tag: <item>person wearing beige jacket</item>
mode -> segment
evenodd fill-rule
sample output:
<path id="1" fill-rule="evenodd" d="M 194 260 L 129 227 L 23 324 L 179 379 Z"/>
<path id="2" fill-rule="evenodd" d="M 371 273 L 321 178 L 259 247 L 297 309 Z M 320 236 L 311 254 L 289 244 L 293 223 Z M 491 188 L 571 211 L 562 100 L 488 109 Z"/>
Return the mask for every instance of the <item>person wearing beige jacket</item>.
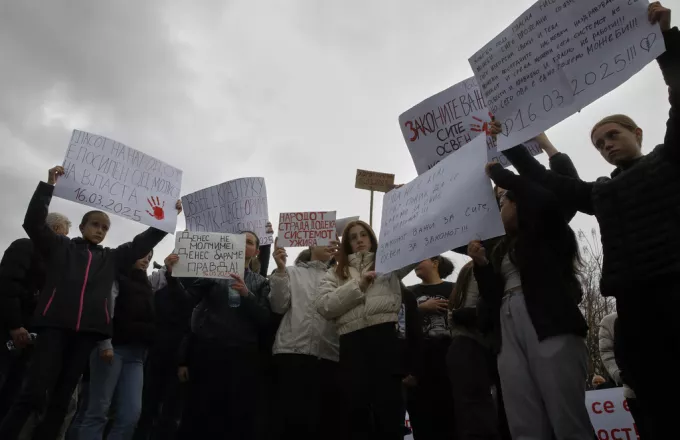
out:
<path id="1" fill-rule="evenodd" d="M 417 264 L 411 265 L 397 271 L 378 275 L 375 271 L 375 253 L 378 247 L 377 238 L 369 225 L 361 221 L 348 223 L 343 233 L 341 245 L 337 256 L 338 266 L 328 271 L 321 284 L 321 295 L 316 302 L 318 312 L 327 319 L 335 322 L 340 339 L 340 366 L 347 398 L 350 439 L 401 439 L 403 422 L 401 399 L 400 354 L 396 325 L 401 304 L 401 281 Z"/>

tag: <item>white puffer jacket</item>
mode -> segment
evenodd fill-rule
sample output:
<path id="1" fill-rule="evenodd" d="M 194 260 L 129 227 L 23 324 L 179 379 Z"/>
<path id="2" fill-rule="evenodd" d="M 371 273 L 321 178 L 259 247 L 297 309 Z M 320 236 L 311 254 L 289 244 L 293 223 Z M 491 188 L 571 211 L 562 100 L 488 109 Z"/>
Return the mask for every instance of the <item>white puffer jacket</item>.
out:
<path id="1" fill-rule="evenodd" d="M 328 271 L 321 284 L 321 296 L 317 301 L 317 310 L 326 319 L 335 321 L 339 335 L 350 333 L 368 327 L 389 322 L 397 322 L 400 308 L 402 303 L 401 294 L 401 279 L 407 275 L 417 264 L 410 265 L 397 271 L 377 276 L 366 292 L 362 292 L 359 286 L 359 282 L 364 274 L 369 272 L 376 255 L 370 252 L 359 252 L 349 256 L 348 267 L 350 277 L 346 280 L 341 280 L 336 274 L 334 268 Z"/>
<path id="2" fill-rule="evenodd" d="M 297 263 L 295 267 L 287 267 L 285 273 L 274 272 L 270 277 L 270 304 L 273 312 L 284 315 L 277 332 L 273 348 L 273 354 L 301 354 L 308 355 L 337 362 L 339 358 L 339 341 L 335 323 L 328 321 L 317 312 L 315 304 L 320 295 L 320 286 L 328 268 L 327 264 L 319 261 Z"/>
<path id="3" fill-rule="evenodd" d="M 617 385 L 621 386 L 622 382 L 620 374 L 620 370 L 616 362 L 614 350 L 615 342 L 615 323 L 618 316 L 617 313 L 613 313 L 603 318 L 599 325 L 599 350 L 602 361 L 610 376 Z M 635 392 L 627 385 L 623 383 L 624 391 L 624 397 L 629 398 L 635 398 Z"/>

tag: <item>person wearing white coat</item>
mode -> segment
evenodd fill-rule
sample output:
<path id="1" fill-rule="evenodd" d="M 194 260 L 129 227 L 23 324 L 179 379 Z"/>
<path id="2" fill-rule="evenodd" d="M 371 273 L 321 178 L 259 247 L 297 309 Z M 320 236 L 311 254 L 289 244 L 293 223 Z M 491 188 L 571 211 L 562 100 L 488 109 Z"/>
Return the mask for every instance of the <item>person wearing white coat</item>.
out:
<path id="1" fill-rule="evenodd" d="M 337 256 L 338 264 L 334 270 L 329 270 L 321 284 L 321 295 L 317 302 L 317 311 L 327 319 L 335 322 L 340 336 L 340 366 L 347 397 L 349 435 L 349 439 L 386 439 L 395 440 L 403 438 L 403 416 L 401 400 L 400 352 L 396 326 L 401 305 L 401 279 L 414 268 L 415 264 L 394 272 L 378 275 L 374 270 L 378 242 L 370 226 L 362 221 L 348 223 L 343 233 L 341 246 Z"/>
<path id="2" fill-rule="evenodd" d="M 339 434 L 345 421 L 340 415 L 342 409 L 338 395 L 342 393 L 339 381 L 339 343 L 337 330 L 334 323 L 323 318 L 316 309 L 315 302 L 320 295 L 320 285 L 337 250 L 337 242 L 332 242 L 330 246 L 319 246 L 305 249 L 296 260 L 294 266 L 286 267 L 287 254 L 285 249 L 275 245 L 274 259 L 278 267 L 270 277 L 270 305 L 273 312 L 283 316 L 274 341 L 273 350 L 276 375 L 276 409 L 274 413 L 273 430 L 275 439 L 297 438 L 301 440 L 345 438 Z"/>

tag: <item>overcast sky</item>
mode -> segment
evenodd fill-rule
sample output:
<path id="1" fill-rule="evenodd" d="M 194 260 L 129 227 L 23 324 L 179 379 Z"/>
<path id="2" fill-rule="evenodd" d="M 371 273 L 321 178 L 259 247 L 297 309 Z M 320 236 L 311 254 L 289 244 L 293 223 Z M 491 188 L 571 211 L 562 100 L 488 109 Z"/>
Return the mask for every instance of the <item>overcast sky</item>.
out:
<path id="1" fill-rule="evenodd" d="M 39 180 L 45 180 L 48 168 L 62 162 L 73 128 L 105 135 L 184 170 L 183 194 L 238 177 L 265 176 L 272 222 L 281 211 L 337 210 L 339 217 L 358 215 L 368 221 L 370 192 L 354 189 L 356 168 L 394 173 L 398 182 L 408 182 L 417 175 L 397 122 L 399 114 L 424 99 L 472 75 L 467 59 L 532 4 L 530 0 L 424 1 L 382 0 L 199 1 L 194 2 L 26 0 L 1 2 L 0 13 L 0 163 L 4 213 L 0 220 L 0 250 L 25 234 L 21 226 L 28 202 Z M 668 108 L 667 91 L 655 62 L 624 85 L 547 132 L 554 144 L 572 157 L 583 179 L 594 179 L 612 171 L 590 144 L 589 131 L 594 122 L 611 113 L 628 113 L 645 130 L 644 149 L 648 151 L 663 139 Z M 105 245 L 117 246 L 146 227 L 114 215 Z M 87 207 L 55 198 L 50 209 L 69 215 L 75 225 L 70 236 L 78 236 L 77 224 Z M 578 214 L 571 227 L 587 230 L 597 226 L 593 218 Z M 158 262 L 173 249 L 173 236 L 169 236 L 156 248 Z M 382 197 L 377 194 L 374 221 L 379 225 Z M 663 5 L 679 10 L 680 0 L 666 1 Z M 418 281 L 412 273 L 406 283 Z M 182 216 L 177 229 L 185 228 Z"/>

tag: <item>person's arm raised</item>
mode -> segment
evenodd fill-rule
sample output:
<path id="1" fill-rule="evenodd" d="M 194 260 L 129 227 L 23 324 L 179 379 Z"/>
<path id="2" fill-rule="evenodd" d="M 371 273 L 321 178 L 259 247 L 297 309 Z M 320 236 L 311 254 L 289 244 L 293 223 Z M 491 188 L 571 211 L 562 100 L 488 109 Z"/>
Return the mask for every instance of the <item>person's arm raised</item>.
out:
<path id="1" fill-rule="evenodd" d="M 60 166 L 56 166 L 48 171 L 48 183 L 40 182 L 37 187 L 29 204 L 24 220 L 23 227 L 29 237 L 38 251 L 43 255 L 48 256 L 51 249 L 59 243 L 68 241 L 67 237 L 56 234 L 46 223 L 46 219 L 54 188 L 58 178 L 64 174 L 64 169 Z"/>

